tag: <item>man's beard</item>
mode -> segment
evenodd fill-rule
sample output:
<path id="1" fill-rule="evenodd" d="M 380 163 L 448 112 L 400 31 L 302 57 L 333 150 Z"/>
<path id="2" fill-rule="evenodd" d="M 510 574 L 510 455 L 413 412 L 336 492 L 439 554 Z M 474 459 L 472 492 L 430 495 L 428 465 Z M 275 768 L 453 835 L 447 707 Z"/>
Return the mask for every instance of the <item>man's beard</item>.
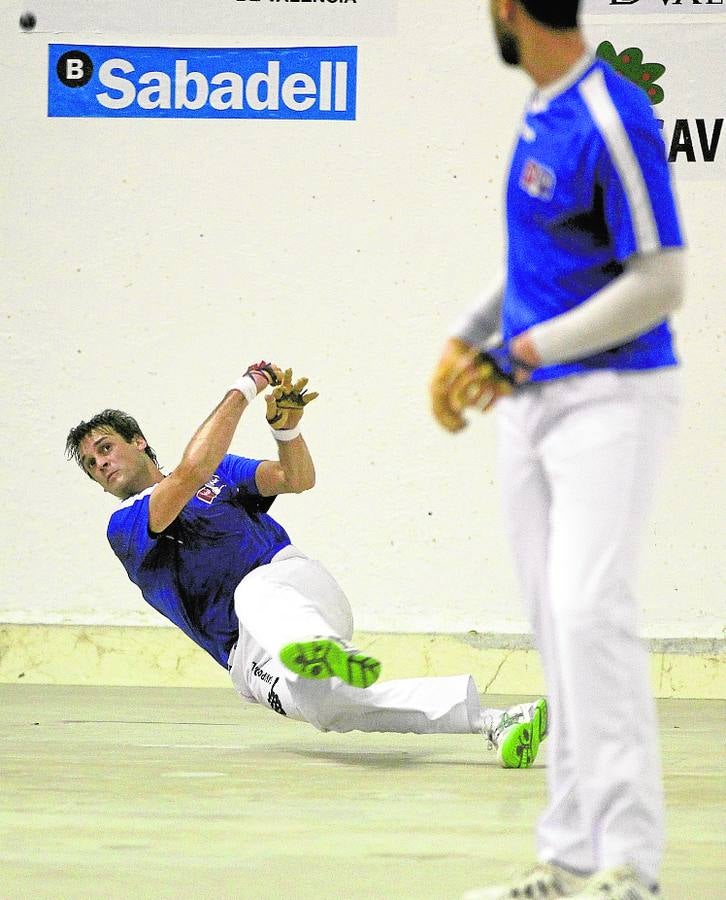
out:
<path id="1" fill-rule="evenodd" d="M 509 65 L 516 66 L 520 65 L 520 51 L 519 44 L 515 36 L 504 27 L 499 21 L 495 21 L 495 32 L 501 56 L 504 62 Z"/>

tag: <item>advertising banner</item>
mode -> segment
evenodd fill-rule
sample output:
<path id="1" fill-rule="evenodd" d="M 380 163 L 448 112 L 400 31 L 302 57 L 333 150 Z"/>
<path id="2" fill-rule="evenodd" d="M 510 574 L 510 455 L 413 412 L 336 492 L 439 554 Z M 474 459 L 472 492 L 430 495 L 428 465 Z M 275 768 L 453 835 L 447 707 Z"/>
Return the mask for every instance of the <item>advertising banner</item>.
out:
<path id="1" fill-rule="evenodd" d="M 595 15 L 616 14 L 641 15 L 670 17 L 680 15 L 687 15 L 697 17 L 717 15 L 726 11 L 724 0 L 581 0 L 580 8 L 583 13 Z"/>
<path id="2" fill-rule="evenodd" d="M 167 48 L 122 46 L 49 44 L 48 69 L 48 116 L 53 117 L 233 118 L 260 119 L 355 119 L 357 48 L 353 46 L 262 49 Z"/>
<path id="3" fill-rule="evenodd" d="M 650 99 L 654 113 L 661 123 L 668 157 L 678 178 L 702 178 L 726 181 L 726 131 L 723 126 L 726 113 L 726 80 L 723 48 L 726 44 L 726 24 L 710 26 L 660 23 L 656 25 L 613 18 L 612 22 L 585 23 L 585 32 L 591 47 L 627 78 L 640 86 Z"/>

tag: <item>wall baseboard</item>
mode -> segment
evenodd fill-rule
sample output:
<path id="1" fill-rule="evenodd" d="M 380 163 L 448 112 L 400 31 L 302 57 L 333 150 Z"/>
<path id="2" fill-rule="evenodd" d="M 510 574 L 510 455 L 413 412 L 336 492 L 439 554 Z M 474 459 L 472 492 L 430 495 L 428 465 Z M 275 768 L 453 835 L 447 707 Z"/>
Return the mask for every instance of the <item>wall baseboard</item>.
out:
<path id="1" fill-rule="evenodd" d="M 20 683 L 208 687 L 229 687 L 228 673 L 175 628 L 160 627 L 78 625 L 0 624 L 0 683 Z M 355 642 L 382 660 L 385 679 L 472 673 L 481 692 L 533 695 L 545 692 L 539 658 L 528 635 L 477 633 L 390 633 L 361 631 L 356 633 Z M 719 639 L 687 639 L 649 640 L 651 673 L 654 695 L 659 698 L 726 699 L 726 641 Z"/>

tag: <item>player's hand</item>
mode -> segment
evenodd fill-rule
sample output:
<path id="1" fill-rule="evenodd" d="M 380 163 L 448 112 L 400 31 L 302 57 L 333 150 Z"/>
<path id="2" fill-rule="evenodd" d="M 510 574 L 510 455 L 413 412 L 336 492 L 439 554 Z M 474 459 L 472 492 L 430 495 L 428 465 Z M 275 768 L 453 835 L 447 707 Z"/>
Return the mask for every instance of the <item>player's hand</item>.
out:
<path id="1" fill-rule="evenodd" d="M 283 374 L 281 369 L 273 363 L 262 360 L 258 363 L 254 363 L 249 366 L 244 374 L 252 377 L 256 384 L 258 394 L 266 389 L 270 386 L 275 386 L 281 383 Z"/>
<path id="2" fill-rule="evenodd" d="M 473 358 L 466 367 L 462 368 L 453 381 L 451 389 L 452 405 L 457 409 L 476 408 L 483 412 L 488 412 L 501 397 L 513 392 L 515 385 L 515 380 L 506 349 L 501 347 L 486 351 L 480 351 L 475 353 Z"/>
<path id="3" fill-rule="evenodd" d="M 281 376 L 280 382 L 266 398 L 266 419 L 273 429 L 292 429 L 298 425 L 308 404 L 319 396 L 318 392 L 307 392 L 306 387 L 308 378 L 300 378 L 293 385 L 292 376 L 292 369 L 287 369 Z"/>
<path id="4" fill-rule="evenodd" d="M 467 423 L 461 412 L 467 404 L 462 401 L 462 394 L 468 383 L 477 355 L 477 350 L 458 338 L 451 338 L 446 343 L 430 383 L 430 395 L 431 407 L 434 417 L 441 426 L 454 434 L 463 429 Z"/>
<path id="5" fill-rule="evenodd" d="M 532 339 L 529 332 L 523 332 L 511 340 L 509 348 L 512 359 L 524 365 L 517 367 L 515 364 L 515 383 L 521 384 L 527 381 L 531 376 L 532 371 L 543 365 L 542 359 L 533 340 Z"/>

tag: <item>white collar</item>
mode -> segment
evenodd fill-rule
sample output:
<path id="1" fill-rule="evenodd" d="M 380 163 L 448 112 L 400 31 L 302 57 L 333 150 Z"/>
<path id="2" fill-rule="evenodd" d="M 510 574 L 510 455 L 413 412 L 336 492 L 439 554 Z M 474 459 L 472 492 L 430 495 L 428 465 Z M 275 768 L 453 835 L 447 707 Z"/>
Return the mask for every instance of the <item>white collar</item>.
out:
<path id="1" fill-rule="evenodd" d="M 125 500 L 121 502 L 119 508 L 122 508 L 133 505 L 137 501 L 150 494 L 158 484 L 158 482 L 153 485 L 136 494 L 131 496 Z"/>
<path id="2" fill-rule="evenodd" d="M 531 97 L 528 105 L 529 111 L 536 113 L 545 111 L 551 101 L 572 86 L 593 63 L 595 58 L 591 51 L 586 50 L 580 58 L 565 74 L 555 81 L 540 89 L 535 90 Z"/>

